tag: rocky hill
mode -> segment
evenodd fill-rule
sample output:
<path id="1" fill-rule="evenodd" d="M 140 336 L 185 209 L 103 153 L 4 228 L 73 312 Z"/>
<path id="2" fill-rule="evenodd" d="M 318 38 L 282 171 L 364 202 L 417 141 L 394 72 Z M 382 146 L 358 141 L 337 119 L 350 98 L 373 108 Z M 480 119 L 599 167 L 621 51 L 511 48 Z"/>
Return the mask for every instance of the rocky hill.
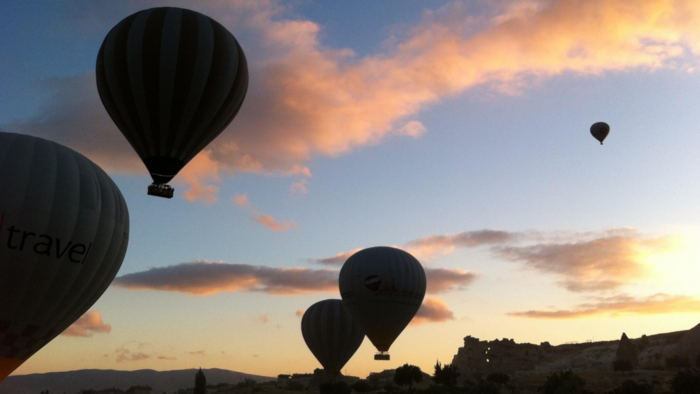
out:
<path id="1" fill-rule="evenodd" d="M 193 387 L 196 369 L 188 369 L 184 370 L 163 371 L 147 370 L 126 371 L 106 370 L 80 370 L 65 372 L 60 372 L 11 376 L 0 383 L 0 394 L 37 394 L 44 390 L 58 394 L 74 394 L 87 389 L 100 390 L 108 388 L 117 388 L 125 391 L 132 386 L 150 386 L 154 393 L 173 393 L 180 389 Z M 259 382 L 274 380 L 275 378 L 249 374 L 221 369 L 204 369 L 208 384 L 229 383 L 235 384 L 244 379 L 252 379 Z"/>
<path id="2" fill-rule="evenodd" d="M 591 342 L 553 346 L 546 341 L 538 345 L 526 343 L 519 344 L 511 339 L 484 341 L 468 336 L 464 340 L 464 345 L 453 358 L 452 363 L 458 366 L 463 376 L 474 376 L 483 375 L 493 372 L 503 372 L 513 376 L 548 373 L 562 370 L 612 372 L 613 364 L 620 350 L 620 341 Z M 688 358 L 682 350 L 699 340 L 699 335 L 693 335 L 694 331 L 683 331 L 652 335 L 630 340 L 625 336 L 622 353 L 635 353 L 637 358 L 634 369 L 655 370 L 662 370 L 675 367 L 675 363 L 694 365 L 696 361 Z"/>

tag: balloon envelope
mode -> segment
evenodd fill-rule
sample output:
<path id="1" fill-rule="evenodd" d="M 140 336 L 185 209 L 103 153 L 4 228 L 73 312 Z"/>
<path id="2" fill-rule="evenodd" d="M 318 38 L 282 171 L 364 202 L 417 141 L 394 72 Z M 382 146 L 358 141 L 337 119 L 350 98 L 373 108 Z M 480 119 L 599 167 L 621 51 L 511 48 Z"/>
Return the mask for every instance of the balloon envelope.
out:
<path id="1" fill-rule="evenodd" d="M 110 31 L 99 50 L 96 67 L 96 80 L 99 94 L 105 108 L 115 123 L 146 165 L 155 184 L 166 184 L 199 152 L 221 133 L 237 114 L 245 98 L 248 82 L 248 70 L 245 55 L 233 35 L 211 18 L 193 11 L 172 7 L 146 9 L 125 18 Z"/>
<path id="2" fill-rule="evenodd" d="M 373 247 L 355 253 L 347 260 L 340 271 L 339 284 L 342 299 L 349 312 L 375 346 L 381 352 L 386 352 L 399 335 L 410 322 L 420 307 L 426 291 L 426 278 L 422 265 L 411 254 L 399 249 L 388 247 Z"/>
<path id="3" fill-rule="evenodd" d="M 603 122 L 597 122 L 592 125 L 590 129 L 590 133 L 591 133 L 593 137 L 599 141 L 602 146 L 603 142 L 608 135 L 610 131 L 610 127 L 607 123 Z"/>
<path id="4" fill-rule="evenodd" d="M 127 206 L 118 188 L 104 171 L 85 157 L 61 145 L 39 138 L 16 134 L 0 132 L 0 257 L 0 381 L 84 314 L 105 291 L 119 270 L 127 249 L 129 232 L 129 218 Z"/>
<path id="5" fill-rule="evenodd" d="M 325 300 L 316 303 L 307 309 L 303 316 L 301 326 L 303 338 L 311 351 L 327 372 L 333 375 L 337 375 L 364 341 L 364 334 L 361 329 L 354 321 L 341 300 Z"/>

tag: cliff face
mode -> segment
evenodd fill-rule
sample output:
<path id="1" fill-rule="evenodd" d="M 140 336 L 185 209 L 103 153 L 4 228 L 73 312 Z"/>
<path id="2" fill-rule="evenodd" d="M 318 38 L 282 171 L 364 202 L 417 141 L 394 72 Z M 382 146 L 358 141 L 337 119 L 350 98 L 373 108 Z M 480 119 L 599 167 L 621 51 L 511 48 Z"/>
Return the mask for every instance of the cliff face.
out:
<path id="1" fill-rule="evenodd" d="M 635 368 L 650 369 L 665 369 L 665 360 L 676 355 L 677 345 L 687 331 L 648 336 L 631 340 L 624 334 L 625 344 L 621 346 L 621 341 L 586 342 L 586 343 L 551 346 L 547 341 L 539 345 L 526 343 L 520 344 L 511 339 L 484 341 L 470 336 L 464 337 L 464 346 L 460 347 L 452 361 L 464 376 L 484 375 L 494 372 L 502 372 L 511 375 L 522 375 L 540 373 L 548 373 L 566 369 L 582 371 L 612 371 L 612 366 L 622 348 L 622 355 L 632 361 Z M 696 340 L 688 342 L 696 344 L 700 355 L 700 324 Z"/>

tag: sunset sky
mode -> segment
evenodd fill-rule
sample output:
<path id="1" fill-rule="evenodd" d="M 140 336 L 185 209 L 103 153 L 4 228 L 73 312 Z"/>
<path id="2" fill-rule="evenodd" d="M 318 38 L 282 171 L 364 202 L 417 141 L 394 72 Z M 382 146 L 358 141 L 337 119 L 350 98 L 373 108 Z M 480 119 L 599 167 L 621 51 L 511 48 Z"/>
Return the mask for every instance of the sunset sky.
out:
<path id="1" fill-rule="evenodd" d="M 221 368 L 267 376 L 311 371 L 319 365 L 301 338 L 302 311 L 319 300 L 338 297 L 337 274 L 345 259 L 357 249 L 381 245 L 402 247 L 424 263 L 429 290 L 420 313 L 392 346 L 390 362 L 373 361 L 374 348 L 367 338 L 345 369 L 355 377 L 409 363 L 431 372 L 436 359 L 449 363 L 468 334 L 482 339 L 511 338 L 518 342 L 561 344 L 685 330 L 700 323 L 700 131 L 700 2 L 695 0 L 389 1 L 145 1 L 99 2 L 3 1 L 0 11 L 0 130 L 35 135 L 61 143 L 89 157 L 112 176 L 127 200 L 131 221 L 130 248 L 115 282 L 85 316 L 16 371 L 14 375 L 91 368 L 128 370 L 147 369 Z M 147 196 L 148 172 L 102 107 L 95 83 L 95 60 L 103 38 L 116 23 L 138 10 L 164 5 L 190 8 L 216 19 L 235 35 L 246 54 L 251 76 L 247 98 L 233 123 L 176 177 L 172 201 Z M 602 146 L 590 136 L 589 126 L 599 120 L 611 124 L 611 134 Z"/>

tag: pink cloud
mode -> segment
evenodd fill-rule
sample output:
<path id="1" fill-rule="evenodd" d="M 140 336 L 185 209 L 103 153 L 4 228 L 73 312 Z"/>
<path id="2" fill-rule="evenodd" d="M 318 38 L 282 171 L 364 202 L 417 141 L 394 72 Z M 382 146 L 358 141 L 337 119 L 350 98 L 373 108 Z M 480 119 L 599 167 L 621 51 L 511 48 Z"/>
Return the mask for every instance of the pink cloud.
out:
<path id="1" fill-rule="evenodd" d="M 295 221 L 291 220 L 286 220 L 278 221 L 271 216 L 257 213 L 253 213 L 252 217 L 255 222 L 263 225 L 269 229 L 276 232 L 282 232 L 287 231 L 293 229 L 298 229 L 298 226 Z"/>
<path id="2" fill-rule="evenodd" d="M 94 310 L 87 312 L 61 334 L 62 336 L 77 337 L 92 337 L 93 333 L 111 333 L 111 325 L 103 323 L 101 316 L 99 311 Z"/>
<path id="3" fill-rule="evenodd" d="M 427 297 L 423 302 L 420 308 L 414 317 L 410 324 L 413 325 L 418 325 L 431 322 L 445 322 L 450 320 L 454 320 L 454 314 L 445 303 L 442 299 L 434 297 Z"/>
<path id="4" fill-rule="evenodd" d="M 306 185 L 309 181 L 306 179 L 302 179 L 301 181 L 295 182 L 291 184 L 291 190 L 292 194 L 307 194 L 308 192 Z"/>
<path id="5" fill-rule="evenodd" d="M 233 198 L 234 203 L 243 208 L 249 208 L 250 206 L 250 202 L 246 194 L 236 194 Z"/>
<path id="6" fill-rule="evenodd" d="M 264 226 L 270 230 L 277 232 L 282 232 L 294 229 L 294 230 L 298 230 L 298 226 L 294 220 L 283 220 L 279 221 L 272 217 L 272 216 L 260 213 L 250 202 L 246 194 L 236 194 L 233 198 L 233 202 L 239 206 L 250 211 L 252 220 Z"/>

